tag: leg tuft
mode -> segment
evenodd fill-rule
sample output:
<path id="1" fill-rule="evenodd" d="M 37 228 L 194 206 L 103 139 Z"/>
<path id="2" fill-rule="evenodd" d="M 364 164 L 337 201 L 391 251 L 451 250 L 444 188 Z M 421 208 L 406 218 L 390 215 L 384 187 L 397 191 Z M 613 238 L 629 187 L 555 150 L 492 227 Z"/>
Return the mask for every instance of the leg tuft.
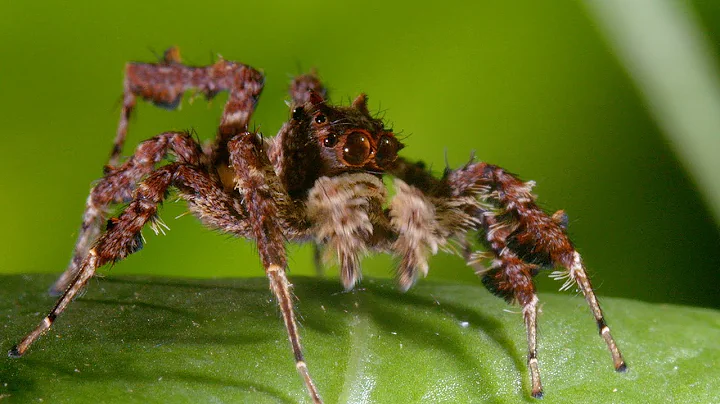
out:
<path id="1" fill-rule="evenodd" d="M 23 357 L 22 356 L 22 355 L 19 351 L 17 347 L 18 346 L 13 346 L 13 348 L 8 351 L 8 357 L 11 358 L 15 359 Z"/>

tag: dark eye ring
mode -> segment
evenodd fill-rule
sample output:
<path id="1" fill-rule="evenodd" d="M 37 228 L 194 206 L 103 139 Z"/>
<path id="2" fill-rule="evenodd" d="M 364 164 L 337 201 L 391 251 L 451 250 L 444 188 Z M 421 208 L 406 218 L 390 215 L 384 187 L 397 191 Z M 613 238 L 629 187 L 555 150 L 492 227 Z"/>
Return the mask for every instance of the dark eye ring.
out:
<path id="1" fill-rule="evenodd" d="M 323 145 L 326 147 L 332 147 L 336 145 L 338 141 L 337 136 L 333 134 L 329 134 L 323 141 Z"/>
<path id="2" fill-rule="evenodd" d="M 315 122 L 318 124 L 322 124 L 326 122 L 327 120 L 326 116 L 322 114 L 315 116 Z"/>

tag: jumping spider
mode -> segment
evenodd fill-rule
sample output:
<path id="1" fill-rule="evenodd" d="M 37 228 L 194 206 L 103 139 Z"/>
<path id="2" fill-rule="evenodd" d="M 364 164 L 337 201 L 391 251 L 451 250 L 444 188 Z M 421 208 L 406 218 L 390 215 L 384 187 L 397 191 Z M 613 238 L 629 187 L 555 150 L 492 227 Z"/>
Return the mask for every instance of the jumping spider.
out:
<path id="1" fill-rule="evenodd" d="M 272 290 L 278 302 L 298 369 L 314 403 L 322 402 L 303 357 L 288 279 L 285 241 L 310 242 L 337 257 L 344 289 L 352 289 L 360 278 L 359 257 L 369 252 L 383 252 L 400 256 L 396 279 L 403 292 L 428 271 L 428 257 L 441 249 L 461 252 L 492 293 L 521 306 L 527 332 L 529 374 L 534 398 L 543 396 L 536 350 L 538 300 L 532 278 L 542 269 L 560 267 L 557 278 L 567 278 L 565 289 L 575 284 L 583 293 L 612 356 L 616 371 L 625 371 L 625 362 L 608 328 L 579 255 L 565 233 L 567 218 L 562 210 L 549 217 L 536 205 L 531 182 L 524 182 L 499 167 L 482 162 L 471 162 L 456 170 L 446 169 L 441 179 L 433 177 L 422 163 L 411 163 L 396 154 L 403 146 L 382 121 L 370 116 L 363 93 L 347 107 L 328 104 L 325 89 L 314 72 L 294 78 L 290 90 L 290 119 L 271 140 L 248 131 L 248 122 L 263 87 L 264 75 L 251 67 L 222 59 L 209 66 L 193 67 L 182 64 L 176 48 L 170 48 L 159 63 L 130 63 L 126 66 L 122 111 L 114 145 L 103 177 L 90 191 L 72 261 L 50 290 L 62 295 L 53 309 L 29 335 L 9 351 L 10 357 L 21 357 L 65 309 L 99 267 L 122 259 L 142 248 L 141 230 L 147 223 L 157 232 L 163 226 L 156 211 L 173 187 L 205 226 L 255 241 Z M 138 97 L 165 108 L 176 108 L 187 90 L 195 90 L 210 99 L 222 90 L 229 93 L 215 141 L 203 147 L 185 132 L 165 132 L 140 144 L 131 158 L 120 162 L 129 119 Z M 108 220 L 105 232 L 100 229 L 112 204 L 128 204 L 119 217 Z M 387 192 L 382 180 L 383 174 L 394 177 L 395 195 L 386 207 Z M 484 246 L 485 252 L 472 252 L 470 245 L 475 238 Z M 158 167 L 171 152 L 174 161 Z M 451 250 L 450 242 L 462 247 Z"/>

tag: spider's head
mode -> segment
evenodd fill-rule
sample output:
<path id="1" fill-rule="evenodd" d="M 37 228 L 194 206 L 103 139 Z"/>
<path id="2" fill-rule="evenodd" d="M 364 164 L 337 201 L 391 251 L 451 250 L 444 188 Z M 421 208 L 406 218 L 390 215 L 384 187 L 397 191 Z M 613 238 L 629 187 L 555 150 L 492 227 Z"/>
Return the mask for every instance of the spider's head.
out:
<path id="1" fill-rule="evenodd" d="M 333 175 L 353 171 L 366 171 L 380 173 L 390 167 L 397 157 L 397 153 L 403 146 L 396 138 L 391 130 L 385 128 L 382 120 L 371 117 L 367 107 L 367 97 L 363 94 L 359 95 L 349 107 L 328 105 L 323 97 L 311 90 L 307 102 L 294 108 L 292 114 L 293 123 L 307 130 L 310 142 L 316 142 L 323 165 L 322 175 Z"/>

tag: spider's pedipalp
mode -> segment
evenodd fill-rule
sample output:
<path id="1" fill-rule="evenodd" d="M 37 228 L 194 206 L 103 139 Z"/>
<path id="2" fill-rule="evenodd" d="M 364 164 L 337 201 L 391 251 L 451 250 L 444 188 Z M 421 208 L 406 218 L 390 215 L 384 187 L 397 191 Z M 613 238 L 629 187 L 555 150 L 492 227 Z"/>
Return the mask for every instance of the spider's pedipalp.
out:
<path id="1" fill-rule="evenodd" d="M 439 247 L 446 243 L 446 235 L 441 234 L 441 230 L 436 218 L 436 207 L 421 190 L 406 183 L 399 179 L 395 179 L 395 186 L 396 194 L 389 207 L 389 214 L 391 218 L 391 223 L 398 235 L 392 247 L 393 251 L 401 257 L 397 272 L 398 285 L 401 291 L 407 291 L 415 282 L 419 275 L 426 276 L 428 272 L 428 257 L 437 253 Z"/>
<path id="2" fill-rule="evenodd" d="M 351 290 L 361 277 L 359 258 L 366 253 L 371 246 L 377 248 L 377 241 L 384 241 L 383 233 L 388 227 L 387 221 L 382 209 L 387 194 L 383 183 L 375 176 L 364 173 L 354 173 L 331 177 L 320 177 L 309 192 L 306 210 L 308 219 L 314 224 L 310 231 L 316 241 L 326 252 L 326 258 L 336 255 L 339 261 L 341 281 L 346 290 Z"/>
<path id="3" fill-rule="evenodd" d="M 139 144 L 131 158 L 117 168 L 110 168 L 106 174 L 91 190 L 86 202 L 82 223 L 70 263 L 65 271 L 50 288 L 50 295 L 59 295 L 68 287 L 73 278 L 77 275 L 82 261 L 101 232 L 106 216 L 108 207 L 113 204 L 125 203 L 131 200 L 136 186 L 147 175 L 171 152 L 179 162 L 196 165 L 201 164 L 203 157 L 200 147 L 188 133 L 182 132 L 165 132 Z"/>

